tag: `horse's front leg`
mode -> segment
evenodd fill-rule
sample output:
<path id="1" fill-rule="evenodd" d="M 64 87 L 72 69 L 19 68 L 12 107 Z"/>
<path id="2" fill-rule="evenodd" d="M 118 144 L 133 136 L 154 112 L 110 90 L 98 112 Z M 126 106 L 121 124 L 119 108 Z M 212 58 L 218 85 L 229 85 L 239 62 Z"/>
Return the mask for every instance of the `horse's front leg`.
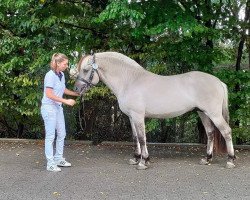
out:
<path id="1" fill-rule="evenodd" d="M 133 139 L 135 143 L 135 149 L 134 158 L 130 159 L 129 162 L 130 165 L 137 165 L 139 163 L 141 156 L 141 150 L 140 143 L 138 139 L 137 131 L 136 130 L 135 125 L 132 119 L 130 117 L 130 121 L 133 134 Z"/>
<path id="2" fill-rule="evenodd" d="M 137 167 L 137 169 L 142 170 L 140 169 L 145 169 L 149 168 L 147 166 L 149 160 L 149 156 L 147 148 L 146 141 L 145 127 L 144 118 L 142 120 L 134 122 L 135 128 L 137 135 L 139 143 L 141 150 L 141 157 Z"/>

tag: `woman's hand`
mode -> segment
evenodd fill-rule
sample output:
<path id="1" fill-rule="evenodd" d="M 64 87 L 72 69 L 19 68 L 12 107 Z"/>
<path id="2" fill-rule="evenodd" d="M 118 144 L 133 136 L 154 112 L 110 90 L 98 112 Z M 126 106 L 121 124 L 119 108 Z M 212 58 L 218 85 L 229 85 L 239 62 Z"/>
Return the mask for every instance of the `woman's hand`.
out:
<path id="1" fill-rule="evenodd" d="M 65 99 L 63 103 L 67 105 L 72 106 L 76 104 L 76 101 L 73 99 Z"/>
<path id="2" fill-rule="evenodd" d="M 72 99 L 66 99 L 59 97 L 55 95 L 54 94 L 53 89 L 51 88 L 46 88 L 46 93 L 47 97 L 53 100 L 58 102 L 62 102 L 64 104 L 71 106 L 75 105 L 76 101 Z"/>

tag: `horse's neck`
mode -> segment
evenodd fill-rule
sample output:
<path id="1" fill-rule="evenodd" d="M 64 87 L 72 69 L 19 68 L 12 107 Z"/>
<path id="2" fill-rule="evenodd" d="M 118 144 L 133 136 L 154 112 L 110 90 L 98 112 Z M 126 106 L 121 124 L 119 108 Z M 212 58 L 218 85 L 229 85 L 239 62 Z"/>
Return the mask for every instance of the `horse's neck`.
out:
<path id="1" fill-rule="evenodd" d="M 100 70 L 100 77 L 101 81 L 105 83 L 112 91 L 115 95 L 117 97 L 121 95 L 122 95 L 129 85 L 133 84 L 134 80 L 136 80 L 140 75 L 140 74 L 144 72 L 143 70 L 137 69 L 126 69 L 126 67 L 121 67 L 109 65 L 105 65 L 105 63 Z"/>

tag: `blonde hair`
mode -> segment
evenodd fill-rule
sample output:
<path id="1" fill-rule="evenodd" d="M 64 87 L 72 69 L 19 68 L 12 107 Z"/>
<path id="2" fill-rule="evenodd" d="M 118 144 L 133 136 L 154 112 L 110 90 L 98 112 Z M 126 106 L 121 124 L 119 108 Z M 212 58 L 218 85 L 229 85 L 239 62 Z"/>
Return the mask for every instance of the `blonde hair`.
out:
<path id="1" fill-rule="evenodd" d="M 50 64 L 51 69 L 54 71 L 57 69 L 57 63 L 60 63 L 64 61 L 64 60 L 68 60 L 68 58 L 65 54 L 59 53 L 54 53 L 52 56 Z"/>

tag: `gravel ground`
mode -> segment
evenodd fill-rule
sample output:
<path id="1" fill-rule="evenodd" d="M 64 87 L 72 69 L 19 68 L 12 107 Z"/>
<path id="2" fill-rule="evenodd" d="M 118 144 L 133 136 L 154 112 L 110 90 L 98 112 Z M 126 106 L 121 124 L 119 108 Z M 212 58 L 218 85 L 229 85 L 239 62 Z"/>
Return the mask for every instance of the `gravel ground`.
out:
<path id="1" fill-rule="evenodd" d="M 133 166 L 128 165 L 128 160 L 133 156 L 133 149 L 132 145 L 107 143 L 102 145 L 94 146 L 88 143 L 69 142 L 65 147 L 65 158 L 72 163 L 72 167 L 68 168 L 62 168 L 62 172 L 55 173 L 46 171 L 46 164 L 44 156 L 44 141 L 18 142 L 0 141 L 0 200 L 48 200 L 52 199 L 69 200 L 101 200 L 105 199 L 116 200 L 201 200 L 218 200 L 222 199 L 231 200 L 250 200 L 250 149 L 239 149 L 235 152 L 238 158 L 236 161 L 236 168 L 232 169 L 225 169 L 226 159 L 226 155 L 216 155 L 212 165 L 206 166 L 199 165 L 199 161 L 205 154 L 205 147 L 188 145 L 188 146 L 149 145 L 149 152 L 151 156 L 151 162 L 150 167 L 146 170 L 138 170 Z"/>

